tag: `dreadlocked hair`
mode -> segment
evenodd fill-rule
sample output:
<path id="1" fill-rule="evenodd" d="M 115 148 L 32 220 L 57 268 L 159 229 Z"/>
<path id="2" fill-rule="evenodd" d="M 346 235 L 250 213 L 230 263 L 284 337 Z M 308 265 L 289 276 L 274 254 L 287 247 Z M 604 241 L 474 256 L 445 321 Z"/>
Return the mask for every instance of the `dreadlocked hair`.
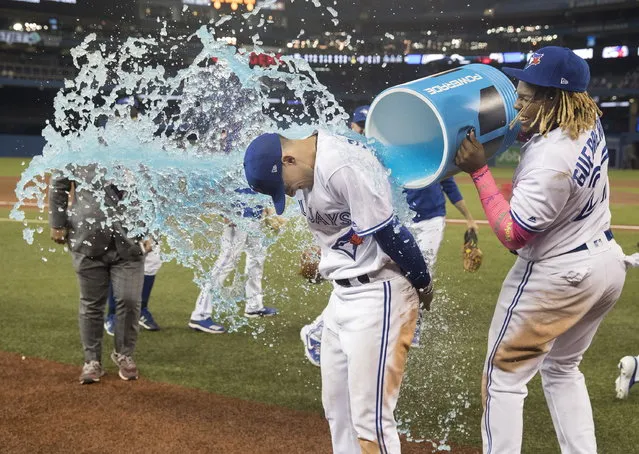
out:
<path id="1" fill-rule="evenodd" d="M 574 140 L 583 132 L 594 128 L 596 121 L 603 114 L 595 102 L 586 92 L 570 92 L 552 87 L 537 87 L 534 100 L 546 100 L 552 102 L 542 104 L 530 126 L 533 127 L 538 124 L 539 133 L 545 137 L 557 125 Z M 510 124 L 511 129 L 518 122 L 525 108 L 522 108 Z"/>

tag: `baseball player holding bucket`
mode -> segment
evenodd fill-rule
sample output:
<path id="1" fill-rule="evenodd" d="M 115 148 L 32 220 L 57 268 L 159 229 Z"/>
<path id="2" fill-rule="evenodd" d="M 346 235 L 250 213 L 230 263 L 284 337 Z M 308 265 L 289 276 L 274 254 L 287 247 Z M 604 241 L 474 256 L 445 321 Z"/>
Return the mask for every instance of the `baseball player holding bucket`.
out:
<path id="1" fill-rule="evenodd" d="M 320 274 L 333 283 L 333 291 L 323 315 L 324 321 L 321 358 L 322 400 L 331 433 L 334 453 L 400 453 L 400 442 L 393 413 L 397 402 L 408 350 L 416 324 L 418 303 L 428 306 L 432 298 L 432 284 L 426 263 L 412 235 L 397 219 L 393 211 L 390 186 L 385 172 L 369 150 L 355 141 L 320 131 L 305 139 L 289 140 L 274 134 L 264 134 L 256 138 L 245 151 L 244 166 L 247 179 L 253 190 L 272 196 L 277 214 L 284 212 L 286 195 L 295 196 L 321 251 Z"/>
<path id="2" fill-rule="evenodd" d="M 519 79 L 514 107 L 523 132 L 534 134 L 521 150 L 521 160 L 514 174 L 512 199 L 509 204 L 500 192 L 487 166 L 485 149 L 472 132 L 463 142 L 455 160 L 457 166 L 472 176 L 488 220 L 501 243 L 519 256 L 503 283 L 489 332 L 482 387 L 484 409 L 481 426 L 484 452 L 492 454 L 517 453 L 521 450 L 523 405 L 529 381 L 537 372 L 541 372 L 543 388 L 562 452 L 597 453 L 591 406 L 584 378 L 579 365 L 601 322 L 620 296 L 626 275 L 623 253 L 613 238 L 610 228 L 608 169 L 608 151 L 596 104 L 586 92 L 590 76 L 588 64 L 569 49 L 551 46 L 535 51 L 524 70 L 505 68 L 504 72 Z"/>

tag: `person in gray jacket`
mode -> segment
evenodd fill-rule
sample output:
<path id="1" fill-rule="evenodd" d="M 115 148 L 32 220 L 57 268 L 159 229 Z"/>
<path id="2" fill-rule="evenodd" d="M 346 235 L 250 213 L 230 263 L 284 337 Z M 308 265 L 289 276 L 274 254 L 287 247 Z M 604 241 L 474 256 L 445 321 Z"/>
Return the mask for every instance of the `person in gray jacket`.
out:
<path id="1" fill-rule="evenodd" d="M 70 250 L 80 289 L 79 319 L 80 335 L 84 351 L 84 364 L 80 378 L 81 385 L 99 382 L 104 373 L 102 365 L 102 348 L 104 313 L 110 281 L 112 283 L 116 302 L 115 343 L 111 358 L 118 367 L 120 379 L 133 380 L 138 379 L 138 369 L 132 357 L 137 340 L 144 272 L 144 255 L 150 248 L 150 242 L 143 242 L 141 238 L 129 238 L 120 221 L 126 214 L 123 204 L 119 203 L 124 194 L 115 186 L 106 182 L 95 165 L 74 168 L 74 180 L 58 175 L 53 175 L 49 189 L 49 222 L 51 229 L 51 239 L 59 244 L 67 244 Z M 69 209 L 69 199 L 72 195 L 72 203 Z"/>

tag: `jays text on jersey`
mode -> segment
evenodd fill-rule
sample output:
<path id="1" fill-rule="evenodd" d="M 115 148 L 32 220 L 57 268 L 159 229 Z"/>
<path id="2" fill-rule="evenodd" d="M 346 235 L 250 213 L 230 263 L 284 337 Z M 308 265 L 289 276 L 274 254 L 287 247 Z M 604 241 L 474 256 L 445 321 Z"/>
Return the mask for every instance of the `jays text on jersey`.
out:
<path id="1" fill-rule="evenodd" d="M 329 280 L 352 278 L 379 270 L 392 259 L 385 254 L 372 236 L 373 233 L 391 223 L 394 217 L 393 209 L 391 205 L 390 187 L 384 170 L 370 151 L 356 141 L 319 131 L 317 141 L 317 155 L 314 172 L 314 184 L 312 189 L 298 190 L 296 196 L 302 212 L 322 250 L 321 259 L 319 268 L 322 275 Z"/>

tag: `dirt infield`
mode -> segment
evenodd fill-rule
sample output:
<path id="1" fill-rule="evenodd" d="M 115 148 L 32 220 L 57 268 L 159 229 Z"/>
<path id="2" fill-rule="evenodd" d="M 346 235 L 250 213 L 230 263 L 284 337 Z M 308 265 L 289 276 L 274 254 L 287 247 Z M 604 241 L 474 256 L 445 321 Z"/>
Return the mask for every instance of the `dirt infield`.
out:
<path id="1" fill-rule="evenodd" d="M 15 192 L 16 186 L 19 180 L 15 177 L 0 176 L 0 201 L 5 202 L 9 202 L 12 204 L 17 200 Z M 35 202 L 35 200 L 27 200 L 27 202 Z M 33 208 L 28 206 L 27 206 L 24 208 Z"/>
<path id="2" fill-rule="evenodd" d="M 331 452 L 328 425 L 320 414 L 302 412 L 269 405 L 230 398 L 168 384 L 156 383 L 144 379 L 134 382 L 124 382 L 112 373 L 105 376 L 99 384 L 81 386 L 77 380 L 80 368 L 34 358 L 21 359 L 17 354 L 0 352 L 0 452 L 10 453 L 55 452 L 163 452 L 274 453 L 324 454 Z M 407 454 L 432 453 L 431 445 L 403 443 L 403 452 Z M 453 448 L 452 453 L 474 454 L 481 452 L 475 448 Z"/>
<path id="3" fill-rule="evenodd" d="M 15 192 L 15 188 L 18 180 L 14 177 L 4 177 L 0 176 L 0 200 L 7 201 L 15 201 L 16 199 Z"/>

